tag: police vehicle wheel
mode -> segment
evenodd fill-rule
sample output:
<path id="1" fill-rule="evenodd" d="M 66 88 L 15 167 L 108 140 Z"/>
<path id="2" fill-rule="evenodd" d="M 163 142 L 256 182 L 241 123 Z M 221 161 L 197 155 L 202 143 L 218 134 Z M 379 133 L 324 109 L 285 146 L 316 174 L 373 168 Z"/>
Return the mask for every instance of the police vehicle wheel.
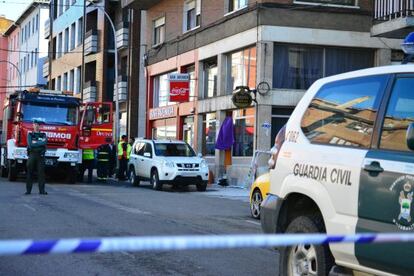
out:
<path id="1" fill-rule="evenodd" d="M 136 175 L 135 171 L 133 167 L 130 167 L 129 172 L 129 181 L 131 184 L 131 185 L 135 186 L 139 186 L 140 182 L 140 180 Z"/>
<path id="2" fill-rule="evenodd" d="M 150 182 L 152 186 L 153 189 L 156 190 L 160 190 L 162 189 L 162 185 L 159 180 L 158 172 L 155 168 L 151 173 L 151 178 Z"/>
<path id="3" fill-rule="evenodd" d="M 207 182 L 206 181 L 202 181 L 196 184 L 197 191 L 203 192 L 206 191 L 207 186 Z"/>
<path id="4" fill-rule="evenodd" d="M 334 259 L 329 249 L 328 245 L 318 245 L 318 246 L 306 244 L 301 244 L 289 247 L 284 247 L 279 249 L 280 255 L 280 275 L 287 275 L 291 276 L 302 275 L 328 275 L 334 263 Z M 285 233 L 325 233 L 325 231 L 322 219 L 318 216 L 299 216 L 289 223 Z"/>
<path id="5" fill-rule="evenodd" d="M 262 194 L 261 193 L 259 189 L 255 189 L 252 195 L 251 201 L 250 204 L 250 209 L 252 217 L 256 219 L 260 219 L 260 216 L 261 204 L 263 200 Z"/>
<path id="6" fill-rule="evenodd" d="M 11 181 L 16 181 L 17 177 L 17 167 L 12 163 L 15 163 L 11 160 L 9 160 L 8 163 L 8 180 Z"/>

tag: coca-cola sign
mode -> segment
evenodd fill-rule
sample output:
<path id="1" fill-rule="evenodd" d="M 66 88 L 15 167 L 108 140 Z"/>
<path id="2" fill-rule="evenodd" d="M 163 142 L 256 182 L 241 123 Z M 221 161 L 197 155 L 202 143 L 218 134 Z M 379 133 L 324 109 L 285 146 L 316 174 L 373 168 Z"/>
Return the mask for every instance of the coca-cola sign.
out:
<path id="1" fill-rule="evenodd" d="M 172 102 L 188 102 L 189 100 L 190 88 L 189 86 L 190 78 L 189 74 L 183 74 L 171 73 L 173 74 L 169 74 L 170 92 L 170 97 L 169 101 Z"/>

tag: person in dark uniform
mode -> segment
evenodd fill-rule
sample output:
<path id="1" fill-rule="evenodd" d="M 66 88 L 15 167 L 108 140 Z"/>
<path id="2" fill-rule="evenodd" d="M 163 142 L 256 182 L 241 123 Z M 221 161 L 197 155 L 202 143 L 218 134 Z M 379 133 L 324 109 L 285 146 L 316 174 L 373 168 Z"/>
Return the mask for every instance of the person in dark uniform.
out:
<path id="1" fill-rule="evenodd" d="M 111 140 L 111 138 L 106 138 L 105 141 L 106 143 L 98 147 L 97 152 L 97 176 L 98 181 L 106 182 L 108 175 L 109 166 L 111 151 L 112 151 L 110 146 Z"/>
<path id="2" fill-rule="evenodd" d="M 111 140 L 111 144 L 109 144 L 110 152 L 110 154 L 108 166 L 108 177 L 112 177 L 113 176 L 115 172 L 116 162 L 117 154 L 117 150 L 115 145 L 112 141 L 112 138 Z"/>
<path id="3" fill-rule="evenodd" d="M 31 194 L 33 179 L 34 172 L 36 169 L 38 179 L 39 191 L 40 195 L 47 195 L 47 192 L 45 190 L 45 155 L 46 151 L 47 139 L 46 133 L 40 132 L 39 127 L 39 122 L 35 120 L 33 123 L 33 132 L 29 132 L 27 136 L 27 142 L 28 144 L 27 149 L 28 155 L 27 168 L 26 191 L 25 195 Z"/>

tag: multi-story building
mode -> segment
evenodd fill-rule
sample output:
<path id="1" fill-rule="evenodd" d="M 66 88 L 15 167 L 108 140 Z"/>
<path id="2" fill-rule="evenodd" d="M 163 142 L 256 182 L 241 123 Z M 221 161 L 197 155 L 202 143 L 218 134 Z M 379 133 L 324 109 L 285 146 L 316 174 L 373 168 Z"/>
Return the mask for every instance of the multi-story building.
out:
<path id="1" fill-rule="evenodd" d="M 300 0 L 172 0 L 150 1 L 124 0 L 123 5 L 146 11 L 143 26 L 144 40 L 140 43 L 146 46 L 145 60 L 146 66 L 147 127 L 145 135 L 149 137 L 183 139 L 208 158 L 212 170 L 219 177 L 225 173 L 232 184 L 242 183 L 246 177 L 254 150 L 269 150 L 279 129 L 285 124 L 294 108 L 308 87 L 319 78 L 356 69 L 389 64 L 392 52 L 400 48 L 398 40 L 371 37 L 372 18 L 371 13 L 373 1 L 367 0 Z M 190 102 L 177 104 L 169 101 L 168 76 L 172 72 L 190 73 Z M 215 149 L 217 133 L 226 118 L 232 118 L 235 139 L 231 151 L 220 151 Z M 253 89 L 258 88 L 257 103 L 242 109 L 237 109 L 231 100 L 236 87 L 243 85 Z"/>
<path id="2" fill-rule="evenodd" d="M 11 72 L 8 72 L 8 66 L 9 68 L 8 59 L 9 38 L 5 35 L 5 31 L 9 28 L 13 21 L 8 19 L 3 16 L 0 16 L 0 104 L 2 105 L 6 96 L 7 87 L 10 86 Z M 0 124 L 4 115 L 0 114 Z"/>
<path id="3" fill-rule="evenodd" d="M 133 10 L 126 8 L 121 10 L 119 1 L 102 0 L 98 1 L 52 0 L 51 5 L 51 19 L 45 23 L 45 38 L 49 38 L 51 53 L 48 64 L 44 66 L 43 75 L 49 79 L 49 85 L 51 89 L 74 91 L 84 102 L 99 101 L 114 101 L 115 75 L 115 51 L 119 52 L 119 84 L 118 91 L 120 106 L 121 134 L 137 135 L 137 97 L 139 77 L 131 78 L 127 76 L 134 75 L 134 70 L 138 70 L 134 63 L 139 52 L 139 46 L 136 48 L 128 47 L 128 42 L 138 34 L 140 20 L 130 20 L 134 17 Z M 105 13 L 109 16 L 116 26 L 116 42 L 114 39 L 111 27 Z"/>
<path id="4" fill-rule="evenodd" d="M 20 74 L 15 67 L 10 64 L 8 67 L 11 86 L 18 86 L 20 82 L 24 87 L 32 86 L 45 85 L 47 81 L 42 74 L 43 65 L 48 55 L 48 41 L 44 37 L 44 31 L 41 27 L 48 18 L 49 10 L 48 1 L 44 0 L 34 0 L 24 11 L 16 21 L 5 33 L 9 38 L 9 51 L 8 60 L 19 68 Z M 12 92 L 14 89 L 8 89 Z"/>

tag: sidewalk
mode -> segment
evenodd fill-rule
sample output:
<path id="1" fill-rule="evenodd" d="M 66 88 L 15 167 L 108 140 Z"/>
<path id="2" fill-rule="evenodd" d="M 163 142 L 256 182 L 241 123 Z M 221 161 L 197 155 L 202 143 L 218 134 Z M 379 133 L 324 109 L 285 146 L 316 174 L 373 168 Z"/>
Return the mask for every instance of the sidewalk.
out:
<path id="1" fill-rule="evenodd" d="M 199 193 L 211 197 L 224 198 L 246 202 L 249 202 L 249 194 L 250 190 L 246 188 L 233 186 L 228 186 L 224 187 L 217 184 L 213 184 L 208 186 L 206 192 L 202 193 Z"/>

